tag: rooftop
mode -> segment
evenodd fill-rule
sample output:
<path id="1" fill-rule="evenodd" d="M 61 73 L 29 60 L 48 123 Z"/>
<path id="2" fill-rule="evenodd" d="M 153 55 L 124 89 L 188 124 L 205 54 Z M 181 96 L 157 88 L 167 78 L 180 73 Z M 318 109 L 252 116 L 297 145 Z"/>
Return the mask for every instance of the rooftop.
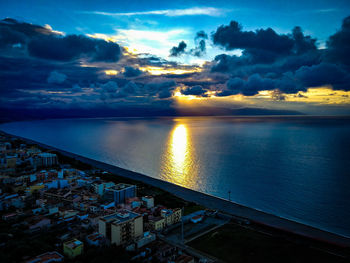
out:
<path id="1" fill-rule="evenodd" d="M 43 157 L 56 157 L 56 154 L 49 153 L 43 152 L 45 153 L 39 153 L 38 156 Z"/>
<path id="2" fill-rule="evenodd" d="M 87 239 L 92 241 L 95 242 L 97 240 L 102 240 L 103 238 L 104 237 L 100 234 L 98 233 L 95 233 L 91 234 L 86 237 Z"/>
<path id="3" fill-rule="evenodd" d="M 120 223 L 125 222 L 129 220 L 137 217 L 141 215 L 128 210 L 121 210 L 116 213 L 102 217 L 100 219 L 109 223 Z"/>
<path id="4" fill-rule="evenodd" d="M 64 243 L 64 245 L 72 249 L 74 249 L 79 246 L 83 244 L 82 242 L 76 239 L 75 239 L 68 241 Z"/>
<path id="5" fill-rule="evenodd" d="M 132 187 L 136 187 L 134 185 L 128 184 L 120 183 L 118 184 L 113 186 L 106 189 L 107 190 L 115 190 L 117 191 Z"/>
<path id="6" fill-rule="evenodd" d="M 53 252 L 47 252 L 43 254 L 39 255 L 34 258 L 31 259 L 26 262 L 28 263 L 43 263 L 55 261 L 63 261 L 64 257 L 59 253 L 55 251 L 51 251 Z"/>

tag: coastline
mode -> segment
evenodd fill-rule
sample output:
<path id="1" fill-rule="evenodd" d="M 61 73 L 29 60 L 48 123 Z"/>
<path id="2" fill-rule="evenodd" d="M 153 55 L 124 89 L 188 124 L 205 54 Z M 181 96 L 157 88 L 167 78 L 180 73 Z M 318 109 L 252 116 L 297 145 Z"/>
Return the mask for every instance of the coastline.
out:
<path id="1" fill-rule="evenodd" d="M 146 175 L 128 170 L 112 165 L 95 160 L 63 150 L 26 138 L 19 136 L 10 134 L 6 132 L 2 131 L 3 133 L 20 138 L 30 143 L 35 144 L 47 149 L 56 151 L 62 154 L 93 166 L 99 169 L 105 170 L 124 178 L 135 180 L 164 190 L 182 199 L 193 202 L 214 210 L 219 210 L 231 215 L 247 219 L 254 223 L 260 224 L 266 226 L 289 233 L 334 245 L 342 247 L 350 247 L 350 238 L 346 237 L 297 222 L 270 214 L 229 201 L 224 199 L 183 187 L 175 184 L 150 177 Z"/>

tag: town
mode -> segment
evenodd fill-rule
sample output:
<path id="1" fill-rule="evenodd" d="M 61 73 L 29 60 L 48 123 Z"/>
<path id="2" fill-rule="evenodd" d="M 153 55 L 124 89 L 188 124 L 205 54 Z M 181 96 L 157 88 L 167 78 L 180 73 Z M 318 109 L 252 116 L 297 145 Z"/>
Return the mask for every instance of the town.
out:
<path id="1" fill-rule="evenodd" d="M 138 187 L 134 184 L 119 182 L 115 176 L 114 182 L 102 179 L 108 176 L 113 177 L 108 172 L 94 169 L 78 169 L 67 163 L 61 163 L 60 159 L 56 153 L 42 151 L 37 145 L 29 145 L 17 138 L 1 134 L 0 141 L 0 188 L 1 235 L 0 247 L 6 247 L 8 252 L 8 261 L 43 262 L 55 262 L 80 259 L 86 262 L 86 256 L 95 253 L 111 253 L 113 257 L 125 257 L 126 261 L 147 262 L 203 262 L 212 261 L 210 256 L 206 256 L 183 245 L 185 223 L 186 235 L 190 232 L 191 238 L 203 230 L 208 230 L 215 226 L 227 221 L 226 219 L 214 219 L 215 211 L 201 210 L 199 205 L 189 209 L 194 212 L 184 216 L 182 207 L 168 208 L 150 194 L 154 189 L 147 187 Z M 15 252 L 11 255 L 11 243 L 21 244 L 17 238 L 29 243 L 28 254 Z M 207 215 L 212 216 L 210 223 L 196 229 L 192 226 L 201 221 Z M 33 241 L 44 239 L 35 246 Z M 44 251 L 44 247 L 53 248 Z M 32 254 L 38 250 L 37 256 Z M 115 248 L 116 253 L 110 248 Z M 20 233 L 18 238 L 15 234 Z M 169 201 L 162 199 L 165 203 Z"/>

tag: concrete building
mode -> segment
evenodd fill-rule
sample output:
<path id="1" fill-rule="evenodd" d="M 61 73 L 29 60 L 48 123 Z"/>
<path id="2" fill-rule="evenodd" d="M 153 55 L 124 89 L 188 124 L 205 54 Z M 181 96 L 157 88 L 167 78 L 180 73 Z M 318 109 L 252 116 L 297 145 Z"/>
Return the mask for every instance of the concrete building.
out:
<path id="1" fill-rule="evenodd" d="M 149 218 L 149 225 L 151 229 L 157 231 L 161 231 L 165 228 L 166 224 L 165 218 L 161 217 L 156 217 L 152 218 Z"/>
<path id="2" fill-rule="evenodd" d="M 118 184 L 109 188 L 105 189 L 104 198 L 109 201 L 114 201 L 116 206 L 117 205 L 120 204 L 125 203 L 125 202 L 127 198 L 131 198 L 136 196 L 136 187 L 135 185 L 125 184 Z"/>
<path id="3" fill-rule="evenodd" d="M 49 167 L 53 166 L 58 165 L 58 159 L 56 154 L 48 153 L 38 153 L 33 160 L 34 163 L 33 163 L 35 167 Z"/>
<path id="4" fill-rule="evenodd" d="M 155 239 L 156 241 L 156 235 L 154 233 L 146 232 L 145 232 L 143 236 L 144 237 L 142 237 L 136 241 L 137 248 L 140 248 L 154 241 Z"/>
<path id="5" fill-rule="evenodd" d="M 113 214 L 99 218 L 99 233 L 101 234 L 110 240 L 112 244 L 121 245 L 127 244 L 134 241 L 136 239 L 143 236 L 143 216 L 127 210 L 123 210 Z"/>
<path id="6" fill-rule="evenodd" d="M 163 217 L 167 226 L 174 224 L 181 221 L 182 212 L 180 208 L 175 208 L 177 209 L 162 209 L 161 212 L 161 217 Z"/>
<path id="7" fill-rule="evenodd" d="M 142 200 L 145 207 L 146 206 L 148 208 L 153 208 L 154 206 L 154 198 L 151 196 L 145 196 L 141 198 L 143 199 Z"/>
<path id="8" fill-rule="evenodd" d="M 76 239 L 75 239 L 68 241 L 64 243 L 63 244 L 63 248 L 64 254 L 70 258 L 74 258 L 82 254 L 83 252 L 83 246 L 84 248 L 83 242 L 80 241 Z"/>
<path id="9" fill-rule="evenodd" d="M 92 233 L 94 234 L 91 234 L 87 236 L 86 237 L 86 241 L 89 245 L 94 246 L 99 246 L 103 244 L 104 238 L 101 234 L 97 233 Z"/>
<path id="10" fill-rule="evenodd" d="M 6 156 L 6 164 L 7 168 L 15 168 L 17 163 L 17 156 Z"/>
<path id="11" fill-rule="evenodd" d="M 94 189 L 97 194 L 101 196 L 105 193 L 105 189 L 110 188 L 116 185 L 114 184 L 116 183 L 110 182 L 104 182 L 102 183 L 97 183 L 93 184 Z"/>

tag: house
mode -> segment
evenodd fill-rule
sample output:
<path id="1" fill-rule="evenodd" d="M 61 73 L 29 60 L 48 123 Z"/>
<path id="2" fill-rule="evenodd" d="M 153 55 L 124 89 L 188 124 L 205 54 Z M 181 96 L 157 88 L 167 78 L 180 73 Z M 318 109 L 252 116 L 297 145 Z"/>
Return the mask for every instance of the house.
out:
<path id="1" fill-rule="evenodd" d="M 149 218 L 149 225 L 152 230 L 157 231 L 161 231 L 165 228 L 166 224 L 166 222 L 164 218 L 162 217 L 151 217 L 153 218 Z"/>
<path id="2" fill-rule="evenodd" d="M 34 216 L 26 220 L 27 225 L 28 223 L 29 230 L 43 229 L 49 227 L 51 225 L 51 221 L 50 219 L 43 216 Z"/>
<path id="3" fill-rule="evenodd" d="M 73 239 L 63 243 L 63 248 L 64 254 L 70 258 L 74 258 L 82 254 L 84 245 L 83 242 L 82 242 L 77 239 Z"/>
<path id="4" fill-rule="evenodd" d="M 167 226 L 172 225 L 176 223 L 180 222 L 182 214 L 182 210 L 179 208 L 175 208 L 177 209 L 162 209 L 161 212 L 161 217 L 163 217 L 165 219 L 166 223 Z"/>
<path id="5" fill-rule="evenodd" d="M 86 238 L 87 243 L 92 246 L 99 246 L 103 244 L 104 240 L 104 236 L 98 233 L 95 233 L 88 235 Z"/>
<path id="6" fill-rule="evenodd" d="M 144 196 L 143 198 L 142 196 L 143 205 L 148 208 L 149 208 L 149 209 L 154 207 L 154 198 L 151 196 Z"/>
<path id="7" fill-rule="evenodd" d="M 44 263 L 57 262 L 61 262 L 64 260 L 64 256 L 57 252 L 57 251 L 53 251 L 51 252 L 47 252 L 37 256 L 25 262 L 28 263 Z"/>

